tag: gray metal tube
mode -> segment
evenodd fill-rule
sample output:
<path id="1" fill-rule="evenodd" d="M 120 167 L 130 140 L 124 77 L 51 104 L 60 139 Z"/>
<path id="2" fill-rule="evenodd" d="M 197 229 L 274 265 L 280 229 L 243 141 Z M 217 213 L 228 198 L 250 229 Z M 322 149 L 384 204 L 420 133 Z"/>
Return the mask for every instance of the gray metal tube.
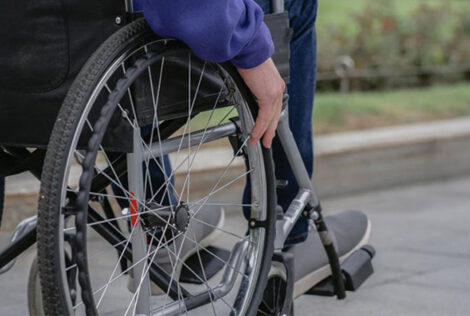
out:
<path id="1" fill-rule="evenodd" d="M 175 152 L 179 149 L 183 149 L 199 145 L 201 143 L 205 143 L 229 136 L 235 134 L 237 130 L 236 124 L 232 122 L 210 128 L 205 131 L 201 130 L 192 133 L 190 138 L 188 134 L 172 138 L 152 145 L 150 149 L 144 152 L 143 158 L 147 160 L 152 158 L 156 158 L 170 153 Z"/>
<path id="2" fill-rule="evenodd" d="M 221 282 L 217 286 L 212 289 L 213 300 L 215 301 L 228 294 L 232 289 L 235 283 L 237 274 L 237 270 L 239 270 L 243 261 L 243 257 L 248 247 L 248 242 L 244 240 L 238 242 L 233 248 L 232 252 L 224 271 Z M 184 312 L 186 308 L 183 301 L 177 301 L 152 311 L 151 316 L 175 316 Z M 203 296 L 206 292 L 199 294 Z"/>
<path id="3" fill-rule="evenodd" d="M 294 200 L 292 201 L 284 215 L 283 220 L 278 220 L 276 223 L 275 249 L 283 249 L 285 241 L 298 219 L 302 214 L 302 212 L 307 204 L 311 201 L 312 191 L 304 189 L 301 189 L 298 193 Z"/>
<path id="4" fill-rule="evenodd" d="M 240 268 L 242 263 L 243 255 L 247 249 L 248 243 L 247 241 L 240 241 L 234 246 L 233 251 L 229 260 L 229 264 L 226 268 L 223 275 L 222 279 L 219 285 L 213 289 L 214 298 L 218 299 L 228 294 L 232 289 L 235 283 L 237 272 Z"/>
<path id="5" fill-rule="evenodd" d="M 285 11 L 284 6 L 284 0 L 272 0 L 271 5 L 272 13 L 281 13 Z"/>
<path id="6" fill-rule="evenodd" d="M 311 191 L 311 206 L 316 207 L 318 204 L 318 199 L 314 190 L 312 182 L 309 176 L 301 156 L 294 138 L 291 131 L 289 127 L 288 112 L 287 106 L 282 112 L 277 131 L 282 146 L 286 154 L 287 158 L 295 177 L 299 187 L 302 189 L 305 189 Z"/>
<path id="7" fill-rule="evenodd" d="M 127 13 L 134 13 L 133 2 L 133 0 L 125 0 L 125 9 Z"/>
<path id="8" fill-rule="evenodd" d="M 132 270 L 134 281 L 134 288 L 137 293 L 135 313 L 139 315 L 150 315 L 150 284 L 148 272 L 146 268 L 147 264 L 147 260 L 141 260 L 147 256 L 147 247 L 145 238 L 139 219 L 137 219 L 133 224 L 133 232 L 131 233 L 132 251 L 132 256 L 133 262 L 141 262 L 135 265 Z M 143 201 L 144 199 L 143 177 L 142 162 L 142 153 L 140 129 L 133 129 L 133 136 L 134 152 L 127 155 L 129 191 L 136 196 L 133 197 L 137 201 Z M 137 210 L 133 210 L 139 212 L 140 206 L 136 203 Z"/>
<path id="9" fill-rule="evenodd" d="M 11 238 L 10 243 L 11 244 L 18 240 L 19 239 L 24 236 L 34 228 L 36 227 L 37 223 L 37 215 L 35 215 L 26 219 L 25 219 L 18 224 Z M 0 275 L 5 273 L 9 271 L 14 265 L 16 261 L 16 258 L 12 260 L 7 264 L 0 269 Z"/>

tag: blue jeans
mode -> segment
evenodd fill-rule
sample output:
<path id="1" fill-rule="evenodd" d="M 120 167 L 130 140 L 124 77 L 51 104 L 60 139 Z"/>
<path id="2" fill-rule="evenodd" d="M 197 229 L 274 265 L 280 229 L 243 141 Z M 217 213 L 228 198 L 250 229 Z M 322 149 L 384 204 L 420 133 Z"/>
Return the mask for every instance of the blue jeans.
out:
<path id="1" fill-rule="evenodd" d="M 313 145 L 312 122 L 314 95 L 316 79 L 316 39 L 315 24 L 317 12 L 317 0 L 285 0 L 285 8 L 288 12 L 293 35 L 290 47 L 291 51 L 290 68 L 291 72 L 288 86 L 289 100 L 289 118 L 290 128 L 293 134 L 310 177 L 312 177 L 313 169 Z M 288 187 L 277 190 L 278 203 L 285 211 L 299 190 L 294 177 L 290 168 L 285 154 L 277 137 L 273 143 L 273 155 L 275 166 L 276 179 L 288 180 Z M 308 235 L 308 221 L 302 217 L 295 225 L 286 242 L 287 246 L 304 241 Z M 265 13 L 269 13 L 271 8 L 271 0 L 255 0 L 262 8 Z"/>

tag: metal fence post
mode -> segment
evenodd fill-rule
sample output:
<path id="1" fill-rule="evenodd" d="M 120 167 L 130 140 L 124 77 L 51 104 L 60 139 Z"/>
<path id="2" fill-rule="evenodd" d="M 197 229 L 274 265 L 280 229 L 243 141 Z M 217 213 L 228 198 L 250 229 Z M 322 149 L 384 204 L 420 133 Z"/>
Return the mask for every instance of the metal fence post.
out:
<path id="1" fill-rule="evenodd" d="M 355 63 L 353 59 L 349 56 L 342 56 L 338 57 L 337 62 L 335 66 L 335 71 L 336 75 L 340 78 L 341 93 L 345 96 L 349 93 L 350 87 L 350 79 L 351 75 L 355 68 Z"/>

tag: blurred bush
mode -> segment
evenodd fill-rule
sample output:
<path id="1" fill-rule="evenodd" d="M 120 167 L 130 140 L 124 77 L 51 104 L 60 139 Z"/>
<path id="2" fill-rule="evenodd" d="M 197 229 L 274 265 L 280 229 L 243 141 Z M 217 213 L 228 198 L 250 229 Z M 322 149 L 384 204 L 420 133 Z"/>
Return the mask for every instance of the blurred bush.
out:
<path id="1" fill-rule="evenodd" d="M 465 12 L 460 12 L 445 2 L 437 6 L 422 4 L 417 7 L 408 15 L 400 14 L 396 6 L 396 2 L 387 0 L 370 0 L 361 12 L 353 14 L 351 20 L 353 24 L 333 24 L 318 33 L 318 72 L 331 72 L 339 55 L 350 55 L 356 61 L 356 69 L 363 70 L 387 69 L 391 72 L 390 76 L 380 76 L 372 78 L 361 78 L 353 81 L 353 87 L 363 89 L 368 89 L 408 85 L 428 85 L 433 78 L 432 67 L 455 65 L 457 67 L 464 65 L 470 65 L 470 9 Z M 452 74 L 436 79 L 441 80 L 455 81 L 464 78 L 470 79 L 469 72 L 457 74 Z M 407 72 L 411 69 L 421 70 L 417 76 L 406 78 L 400 75 L 400 71 Z"/>

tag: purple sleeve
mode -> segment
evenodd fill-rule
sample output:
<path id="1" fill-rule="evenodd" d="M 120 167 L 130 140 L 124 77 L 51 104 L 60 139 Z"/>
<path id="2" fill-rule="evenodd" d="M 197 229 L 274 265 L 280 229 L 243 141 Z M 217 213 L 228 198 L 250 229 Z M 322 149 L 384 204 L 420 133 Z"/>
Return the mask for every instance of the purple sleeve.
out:
<path id="1" fill-rule="evenodd" d="M 200 58 L 214 62 L 231 61 L 237 68 L 251 68 L 259 65 L 269 58 L 274 53 L 274 47 L 270 33 L 263 20 L 263 13 L 260 7 L 252 0 L 136 0 L 136 7 L 143 10 L 146 19 L 153 31 L 161 36 L 176 38 L 186 43 Z"/>

